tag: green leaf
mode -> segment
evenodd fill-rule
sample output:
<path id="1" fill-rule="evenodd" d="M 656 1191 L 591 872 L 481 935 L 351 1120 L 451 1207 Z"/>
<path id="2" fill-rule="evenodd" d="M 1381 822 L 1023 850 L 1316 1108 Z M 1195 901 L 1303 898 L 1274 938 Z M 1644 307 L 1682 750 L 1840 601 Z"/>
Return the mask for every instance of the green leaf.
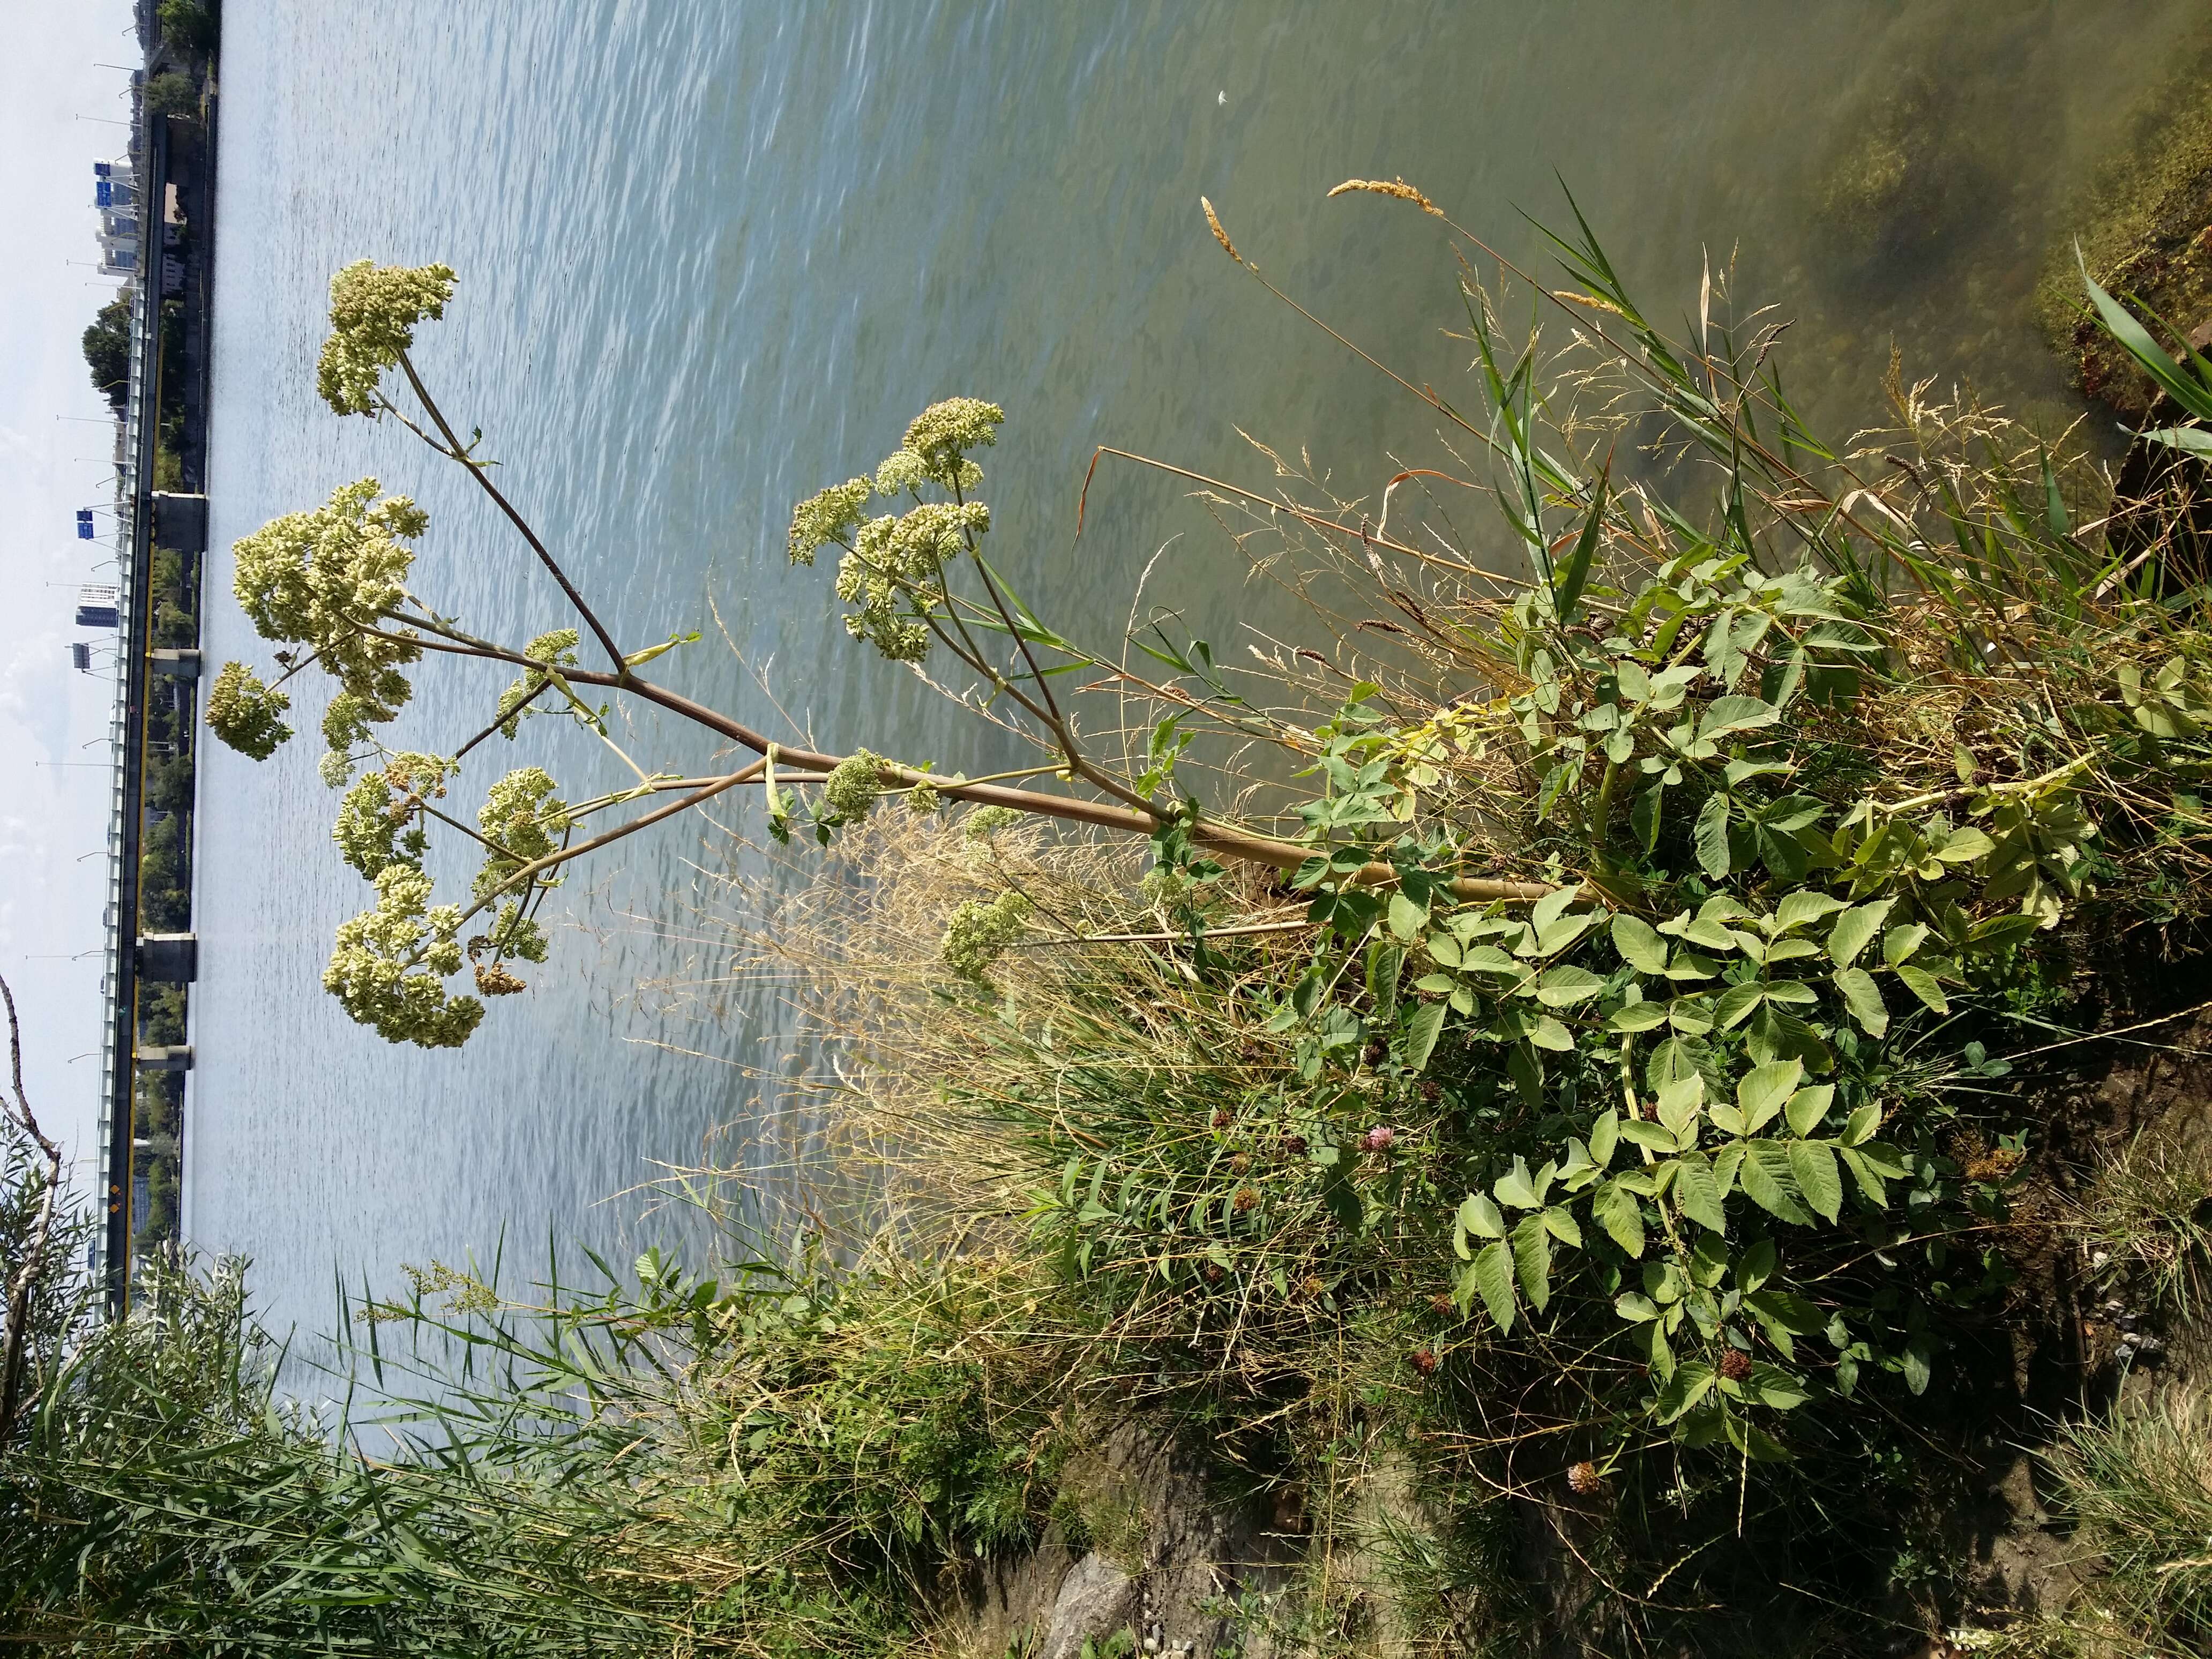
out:
<path id="1" fill-rule="evenodd" d="M 1717 793 L 1709 796 L 1697 818 L 1693 832 L 1693 846 L 1699 867 L 1710 879 L 1718 880 L 1727 876 L 1731 864 L 1728 834 L 1729 803 L 1726 797 Z"/>
<path id="2" fill-rule="evenodd" d="M 1845 901 L 1809 889 L 1798 889 L 1785 896 L 1775 913 L 1773 932 L 1778 935 L 1808 924 L 1845 907 Z"/>
<path id="3" fill-rule="evenodd" d="M 1551 1267 L 1551 1236 L 1541 1215 L 1531 1215 L 1516 1225 L 1511 1235 L 1512 1252 L 1521 1289 L 1534 1310 L 1540 1312 L 1547 1305 L 1549 1291 L 1548 1280 Z"/>
<path id="4" fill-rule="evenodd" d="M 1632 1291 L 1623 1293 L 1616 1298 L 1614 1305 L 1618 1316 L 1629 1322 L 1642 1322 L 1658 1318 L 1658 1310 L 1650 1299 L 1640 1293 Z"/>
<path id="5" fill-rule="evenodd" d="M 1828 955 L 1838 968 L 1848 968 L 1875 935 L 1896 901 L 1885 899 L 1854 907 L 1838 917 L 1827 939 Z"/>
<path id="6" fill-rule="evenodd" d="M 1880 1108 L 1871 1103 L 1856 1108 L 1850 1115 L 1841 1138 L 1843 1146 L 1855 1147 L 1869 1139 L 1880 1128 L 1881 1119 Z"/>
<path id="7" fill-rule="evenodd" d="M 1659 934 L 1644 919 L 1624 912 L 1614 915 L 1610 929 L 1612 940 L 1621 958 L 1640 972 L 1661 975 L 1667 969 L 1667 946 Z"/>
<path id="8" fill-rule="evenodd" d="M 1838 1149 L 1844 1164 L 1851 1172 L 1864 1194 L 1877 1206 L 1886 1208 L 1888 1203 L 1888 1194 L 1881 1173 L 1872 1165 L 1857 1148 L 1846 1145 Z"/>
<path id="9" fill-rule="evenodd" d="M 1476 1290 L 1480 1294 L 1489 1315 L 1501 1333 L 1510 1333 L 1516 1309 L 1512 1281 L 1514 1267 L 1512 1253 L 1502 1240 L 1489 1245 L 1477 1254 L 1468 1272 Z"/>
<path id="10" fill-rule="evenodd" d="M 1516 1042 L 1508 1051 L 1506 1057 L 1507 1070 L 1524 1105 L 1532 1110 L 1540 1110 L 1543 1103 L 1543 1073 L 1540 1060 L 1528 1044 Z"/>
<path id="11" fill-rule="evenodd" d="M 1680 1363 L 1659 1392 L 1656 1407 L 1660 1423 L 1670 1425 L 1694 1407 L 1714 1386 L 1717 1379 L 1713 1369 L 1703 1362 L 1692 1360 Z"/>
<path id="12" fill-rule="evenodd" d="M 1794 1133 L 1802 1137 L 1810 1135 L 1824 1118 L 1832 1102 L 1834 1086 L 1823 1085 L 1800 1089 L 1791 1096 L 1784 1109 L 1785 1118 Z"/>
<path id="13" fill-rule="evenodd" d="M 1739 1081 L 1736 1091 L 1737 1104 L 1746 1121 L 1747 1133 L 1754 1133 L 1774 1116 L 1802 1080 L 1805 1071 L 1802 1061 L 1794 1058 L 1757 1066 Z"/>
<path id="14" fill-rule="evenodd" d="M 1812 1396 L 1801 1379 L 1778 1367 L 1765 1364 L 1756 1364 L 1742 1384 L 1743 1394 L 1772 1410 L 1787 1411 L 1804 1403 Z"/>
<path id="15" fill-rule="evenodd" d="M 1948 1000 L 1935 975 L 1923 969 L 1908 963 L 1899 963 L 1894 969 L 1899 978 L 1927 1007 L 1939 1015 L 1948 1014 L 1949 1008 Z"/>
<path id="16" fill-rule="evenodd" d="M 1837 1220 L 1842 1202 L 1842 1186 L 1833 1151 L 1827 1141 L 1799 1139 L 1787 1144 L 1788 1161 L 1797 1188 L 1809 1206 L 1831 1224 Z"/>
<path id="17" fill-rule="evenodd" d="M 1679 1148 L 1676 1133 L 1658 1123 L 1640 1120 L 1627 1120 L 1621 1127 L 1621 1135 L 1633 1144 L 1656 1151 L 1671 1152 Z"/>
<path id="18" fill-rule="evenodd" d="M 1568 964 L 1560 964 L 1547 970 L 1538 982 L 1536 992 L 1538 1000 L 1548 1007 L 1566 1007 L 1586 1000 L 1602 988 L 1605 981 L 1590 970 Z"/>
<path id="19" fill-rule="evenodd" d="M 1631 1258 L 1641 1258 L 1645 1244 L 1645 1234 L 1640 1204 L 1635 1195 L 1616 1181 L 1608 1181 L 1595 1189 L 1589 1202 L 1593 1217 L 1612 1238 Z"/>
<path id="20" fill-rule="evenodd" d="M 1667 1022 L 1669 1016 L 1669 1005 L 1656 1000 L 1624 1005 L 1607 1018 L 1607 1029 L 1617 1032 L 1633 1033 L 1652 1029 Z"/>
<path id="21" fill-rule="evenodd" d="M 1746 1143 L 1746 1154 L 1739 1175 L 1739 1182 L 1745 1194 L 1763 1208 L 1781 1219 L 1800 1225 L 1810 1225 L 1813 1218 L 1798 1202 L 1793 1191 L 1794 1177 L 1785 1148 L 1780 1144 L 1763 1140 Z"/>
<path id="22" fill-rule="evenodd" d="M 2212 419 L 2212 391 L 2182 370 L 2131 314 L 2089 276 L 2077 244 L 2077 261 L 2089 295 L 2107 331 L 2172 398 L 2191 415 L 2201 420 Z"/>
<path id="23" fill-rule="evenodd" d="M 1490 1199 L 1481 1194 L 1473 1194 L 1464 1200 L 1456 1214 L 1457 1224 L 1471 1234 L 1491 1238 L 1503 1238 L 1505 1231 L 1503 1218 Z"/>
<path id="24" fill-rule="evenodd" d="M 1891 928 L 1883 938 L 1883 951 L 1886 963 L 1893 969 L 1909 958 L 1927 938 L 1929 931 L 1926 926 L 1915 923 Z"/>
<path id="25" fill-rule="evenodd" d="M 1766 726 L 1779 719 L 1781 711 L 1759 698 L 1740 695 L 1719 697 L 1706 707 L 1698 722 L 1697 735 L 1699 739 L 1711 739 L 1729 732 Z"/>
<path id="26" fill-rule="evenodd" d="M 1599 539 L 1607 500 L 1609 465 L 1595 483 L 1591 507 L 1568 559 L 1554 572 L 1553 595 L 1555 616 L 1562 625 L 1571 622 L 1589 573 Z"/>
<path id="27" fill-rule="evenodd" d="M 1777 1265 L 1778 1251 L 1771 1239 L 1759 1239 L 1749 1246 L 1737 1264 L 1736 1274 L 1738 1288 L 1748 1295 L 1758 1291 L 1771 1275 Z"/>
<path id="28" fill-rule="evenodd" d="M 1697 1073 L 1698 1069 L 1694 1054 L 1690 1046 L 1679 1038 L 1668 1037 L 1656 1045 L 1645 1066 L 1645 1085 L 1655 1092 L 1676 1080 Z"/>
<path id="29" fill-rule="evenodd" d="M 1674 1136 L 1677 1146 L 1695 1145 L 1695 1127 L 1704 1099 L 1705 1089 L 1702 1075 L 1693 1073 L 1670 1084 L 1657 1092 L 1656 1109 L 1659 1123 Z"/>
<path id="30" fill-rule="evenodd" d="M 1446 1014 L 1445 1005 L 1439 1003 L 1423 1004 L 1414 1010 L 1406 1024 L 1401 1062 L 1410 1071 L 1419 1073 L 1425 1068 L 1434 1051 Z"/>
<path id="31" fill-rule="evenodd" d="M 1681 1213 L 1717 1234 L 1726 1231 L 1726 1221 L 1721 1197 L 1710 1167 L 1702 1158 L 1693 1154 L 1685 1156 L 1676 1163 L 1673 1190 L 1676 1205 Z"/>
<path id="32" fill-rule="evenodd" d="M 1924 1393 L 1931 1381 L 1934 1346 L 1932 1340 L 1923 1333 L 1911 1337 L 1908 1341 L 1902 1357 L 1903 1373 L 1909 1392 L 1917 1396 Z"/>
<path id="33" fill-rule="evenodd" d="M 1850 1014 L 1870 1036 L 1879 1038 L 1886 1035 L 1890 1020 L 1878 984 L 1866 970 L 1851 966 L 1840 969 L 1832 979 Z"/>
<path id="34" fill-rule="evenodd" d="M 1515 1209 L 1534 1209 L 1542 1202 L 1535 1189 L 1525 1158 L 1516 1155 L 1510 1170 L 1494 1182 L 1492 1190 L 1499 1202 Z"/>
<path id="35" fill-rule="evenodd" d="M 1616 1148 L 1620 1121 L 1617 1112 L 1610 1109 L 1599 1115 L 1593 1124 L 1589 1138 L 1588 1147 L 1592 1162 L 1601 1170 L 1608 1166 Z"/>
<path id="36" fill-rule="evenodd" d="M 1577 1249 L 1583 1246 L 1583 1236 L 1578 1224 L 1571 1212 L 1562 1206 L 1550 1206 L 1540 1213 L 1544 1225 L 1555 1239 Z"/>
<path id="37" fill-rule="evenodd" d="M 1416 902 L 1401 890 L 1391 893 L 1387 909 L 1387 921 L 1390 932 L 1401 941 L 1411 942 L 1419 935 L 1428 921 L 1428 906 Z"/>
<path id="38" fill-rule="evenodd" d="M 1765 998 L 1766 988 L 1759 981 L 1750 981 L 1731 986 L 1713 1001 L 1713 1013 L 1716 1023 L 1723 1030 L 1733 1030 L 1760 1006 Z"/>

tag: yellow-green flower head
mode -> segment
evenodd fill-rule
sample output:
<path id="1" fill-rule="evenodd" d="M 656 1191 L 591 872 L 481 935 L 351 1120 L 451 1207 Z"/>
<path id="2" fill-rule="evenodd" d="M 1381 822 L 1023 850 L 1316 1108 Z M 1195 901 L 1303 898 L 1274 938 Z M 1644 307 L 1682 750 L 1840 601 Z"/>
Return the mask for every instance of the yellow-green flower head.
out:
<path id="1" fill-rule="evenodd" d="M 836 820 L 852 823 L 866 817 L 884 789 L 882 758 L 863 749 L 844 760 L 830 772 L 823 786 L 823 803 Z"/>
<path id="2" fill-rule="evenodd" d="M 787 537 L 787 554 L 793 565 L 811 565 L 818 549 L 833 541 L 841 542 L 858 520 L 870 494 L 870 483 L 866 478 L 854 478 L 842 484 L 830 486 L 795 507 Z"/>
<path id="3" fill-rule="evenodd" d="M 955 398 L 932 404 L 911 422 L 903 439 L 903 448 L 921 457 L 927 476 L 948 488 L 968 485 L 962 471 L 962 457 L 968 449 L 994 445 L 996 430 L 1006 416 L 1001 407 L 971 398 Z"/>
<path id="4" fill-rule="evenodd" d="M 417 808 L 421 801 L 444 796 L 446 778 L 458 769 L 457 763 L 442 757 L 409 751 L 394 756 L 384 769 L 366 773 L 341 799 L 331 836 L 345 861 L 372 882 L 395 863 L 419 869 L 428 844 Z"/>
<path id="5" fill-rule="evenodd" d="M 333 277 L 331 287 L 331 334 L 324 344 L 318 366 L 318 392 L 339 415 L 371 415 L 382 371 L 397 366 L 401 354 L 412 345 L 414 326 L 424 319 L 440 319 L 455 284 L 455 272 L 441 263 L 418 268 L 379 267 L 366 259 L 345 267 Z"/>
<path id="6" fill-rule="evenodd" d="M 379 897 L 375 908 L 339 925 L 323 983 L 356 1022 L 370 1026 L 392 1042 L 410 1042 L 425 1048 L 459 1048 L 482 1021 L 483 1004 L 472 997 L 451 995 L 443 981 L 463 967 L 463 950 L 456 939 L 461 914 L 458 905 L 429 906 L 433 884 L 425 873 L 405 863 L 392 863 L 375 878 Z"/>
<path id="7" fill-rule="evenodd" d="M 205 722 L 224 744 L 257 760 L 264 759 L 292 735 L 292 729 L 280 718 L 289 707 L 289 696 L 280 690 L 271 690 L 241 662 L 227 662 L 216 678 L 209 694 Z"/>
<path id="8" fill-rule="evenodd" d="M 988 903 L 972 900 L 959 906 L 950 920 L 940 945 L 942 960 L 955 972 L 973 981 L 988 984 L 988 970 L 1006 947 L 1019 939 L 1024 931 L 1030 909 L 1030 901 L 1022 893 L 1010 890 Z"/>
<path id="9" fill-rule="evenodd" d="M 988 532 L 990 510 L 982 503 L 930 502 L 917 506 L 903 515 L 878 517 L 861 526 L 850 550 L 841 562 L 836 590 L 839 598 L 858 608 L 844 618 L 849 634 L 872 643 L 891 661 L 920 661 L 927 653 L 931 635 L 921 619 L 943 604 L 942 569 L 965 553 L 969 534 Z"/>
<path id="10" fill-rule="evenodd" d="M 399 666 L 419 659 L 420 647 L 405 641 L 364 637 L 363 627 L 390 628 L 386 613 L 402 601 L 414 554 L 403 539 L 420 537 L 428 528 L 428 517 L 406 497 L 377 498 L 378 481 L 368 477 L 337 489 L 324 507 L 283 515 L 234 544 L 236 598 L 258 631 L 266 640 L 313 648 L 320 664 L 358 702 L 355 714 L 362 721 L 389 721 L 411 693 Z"/>
<path id="11" fill-rule="evenodd" d="M 481 900 L 526 864 L 552 854 L 571 822 L 567 805 L 555 794 L 556 783 L 541 768 L 528 767 L 514 769 L 491 786 L 477 817 L 485 837 L 514 856 L 489 855 L 476 879 L 474 896 Z"/>

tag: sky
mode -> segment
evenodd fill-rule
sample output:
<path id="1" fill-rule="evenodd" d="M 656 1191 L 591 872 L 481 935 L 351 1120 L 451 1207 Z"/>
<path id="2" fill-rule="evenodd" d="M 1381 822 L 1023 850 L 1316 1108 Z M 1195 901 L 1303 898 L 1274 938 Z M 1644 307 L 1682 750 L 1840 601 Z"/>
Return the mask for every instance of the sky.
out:
<path id="1" fill-rule="evenodd" d="M 63 1142 L 85 1193 L 94 1177 L 107 804 L 112 650 L 97 653 L 92 678 L 71 669 L 70 642 L 113 639 L 73 627 L 75 587 L 113 579 L 111 514 L 99 514 L 100 541 L 76 539 L 75 510 L 111 504 L 113 428 L 106 404 L 93 389 L 79 343 L 83 330 L 116 288 L 98 272 L 91 163 L 121 152 L 128 136 L 127 72 L 98 64 L 131 65 L 139 57 L 128 0 L 0 0 L 8 52 L 0 54 L 0 973 L 13 989 L 21 1021 L 25 1092 L 47 1133 Z"/>

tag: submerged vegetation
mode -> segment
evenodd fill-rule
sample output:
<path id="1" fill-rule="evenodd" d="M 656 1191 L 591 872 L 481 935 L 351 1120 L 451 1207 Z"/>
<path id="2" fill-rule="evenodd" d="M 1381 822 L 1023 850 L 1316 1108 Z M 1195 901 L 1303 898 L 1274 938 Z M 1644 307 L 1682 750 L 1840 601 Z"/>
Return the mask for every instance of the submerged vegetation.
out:
<path id="1" fill-rule="evenodd" d="M 285 1409 L 234 1276 L 173 1275 L 137 1320 L 93 1331 L 47 1273 L 29 1413 L 1 1428 L 8 1618 L 40 1639 L 292 1651 L 893 1653 L 926 1638 L 1010 1559 L 1075 1547 L 1135 1566 L 1158 1559 L 1167 1517 L 1098 1471 L 1133 1439 L 1196 1462 L 1210 1507 L 1255 1517 L 1207 1626 L 1254 1652 L 1871 1652 L 1964 1621 L 1984 1648 L 2187 1653 L 2204 1637 L 2203 1409 L 2180 1386 L 2064 1425 L 2048 1455 L 2092 1592 L 2005 1631 L 1960 1534 L 2008 1440 L 2030 1435 L 2036 1310 L 2084 1269 L 2177 1322 L 2193 1312 L 2210 1223 L 2197 1145 L 2146 1137 L 2093 1180 L 2069 1169 L 2070 1056 L 2125 1006 L 2116 953 L 2190 953 L 2212 896 L 2212 654 L 2188 514 L 2116 514 L 2110 478 L 1988 410 L 1895 377 L 1890 429 L 1824 445 L 1783 394 L 1773 320 L 1732 321 L 1725 274 L 1708 276 L 1692 342 L 1655 327 L 1583 225 L 1557 240 L 1558 292 L 1498 259 L 1410 185 L 1351 183 L 1442 220 L 1459 240 L 1471 398 L 1406 386 L 1437 421 L 1439 453 L 1354 499 L 1273 451 L 1267 489 L 1200 479 L 1200 498 L 1260 574 L 1307 604 L 1308 635 L 1231 658 L 1159 611 L 1125 642 L 1074 640 L 1024 604 L 975 494 L 1003 411 L 966 397 L 925 410 L 882 464 L 800 504 L 787 545 L 802 568 L 831 546 L 854 641 L 973 689 L 1038 757 L 988 780 L 781 744 L 638 672 L 693 637 L 619 644 L 426 390 L 414 333 L 455 298 L 448 269 L 341 272 L 321 384 L 337 411 L 400 420 L 488 491 L 572 605 L 571 624 L 511 646 L 480 638 L 409 586 L 425 514 L 365 479 L 240 544 L 238 593 L 276 670 L 224 669 L 209 723 L 256 758 L 289 736 L 290 678 L 319 665 L 338 850 L 377 895 L 340 933 L 325 985 L 388 1039 L 453 1047 L 551 950 L 537 912 L 568 861 L 753 785 L 771 873 L 729 881 L 703 920 L 726 940 L 724 976 L 774 975 L 813 1020 L 827 1058 L 786 1227 L 696 1279 L 654 1254 L 590 1290 L 434 1265 L 348 1323 L 349 1421 Z M 447 803 L 479 746 L 547 712 L 616 750 L 635 784 L 574 802 L 538 766 L 499 772 L 471 821 Z M 511 680 L 443 750 L 387 744 L 426 650 L 494 664 Z M 647 772 L 617 746 L 609 704 L 644 701 L 753 757 L 700 777 Z M 2094 284 L 2096 314 L 2191 416 L 2212 416 L 2212 362 L 2174 359 Z M 476 867 L 466 902 L 439 900 L 431 836 L 458 837 Z M 1508 333 L 1509 293 L 1553 307 L 1553 332 Z M 2187 421 L 2165 439 L 2191 465 L 2207 440 Z M 1259 276 L 1207 206 L 1226 257 Z"/>

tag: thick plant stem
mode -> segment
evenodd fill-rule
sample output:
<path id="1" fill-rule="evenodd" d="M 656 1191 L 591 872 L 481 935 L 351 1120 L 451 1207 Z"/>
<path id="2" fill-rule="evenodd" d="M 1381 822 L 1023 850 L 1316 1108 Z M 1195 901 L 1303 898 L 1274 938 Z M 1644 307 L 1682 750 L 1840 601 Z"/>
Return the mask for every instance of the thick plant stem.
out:
<path id="1" fill-rule="evenodd" d="M 941 797 L 981 805 L 1000 805 L 1029 814 L 1149 837 L 1160 822 L 1154 815 L 1134 808 L 994 784 L 964 783 L 886 763 L 880 775 L 887 786 L 933 787 Z M 771 740 L 741 722 L 632 672 L 618 676 L 592 670 L 562 670 L 562 678 L 572 683 L 627 691 L 762 756 L 768 754 Z M 1313 848 L 1200 819 L 1189 828 L 1194 845 L 1279 870 L 1296 870 L 1315 856 Z M 1468 902 L 1533 902 L 1555 890 L 1548 884 L 1462 876 L 1449 883 L 1455 896 Z M 420 636 L 407 641 L 422 648 L 490 659 L 532 669 L 543 667 L 523 655 L 482 642 L 465 643 Z M 776 762 L 804 772 L 828 773 L 844 763 L 845 757 L 776 744 Z M 1390 864 L 1376 860 L 1352 872 L 1354 884 L 1374 888 L 1395 884 L 1398 874 Z"/>

